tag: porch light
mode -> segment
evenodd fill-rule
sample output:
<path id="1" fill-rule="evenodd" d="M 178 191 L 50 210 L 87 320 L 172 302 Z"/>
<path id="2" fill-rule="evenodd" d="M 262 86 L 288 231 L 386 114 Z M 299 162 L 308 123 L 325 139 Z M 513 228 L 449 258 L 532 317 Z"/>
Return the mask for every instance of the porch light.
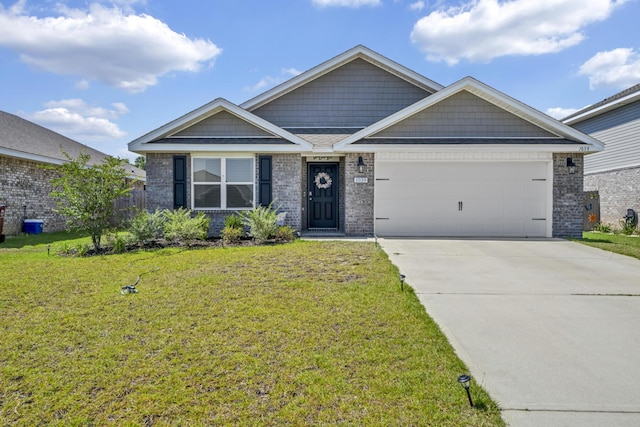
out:
<path id="1" fill-rule="evenodd" d="M 470 387 L 470 380 L 471 380 L 470 376 L 465 374 L 466 375 L 460 375 L 457 380 L 462 386 L 465 390 L 471 407 L 473 407 L 473 404 L 469 389 Z"/>
<path id="2" fill-rule="evenodd" d="M 576 170 L 576 165 L 571 157 L 568 157 L 566 162 L 569 174 L 575 174 Z"/>
<path id="3" fill-rule="evenodd" d="M 364 157 L 360 156 L 358 158 L 357 168 L 358 166 L 358 172 L 360 173 L 364 173 L 364 167 L 366 166 L 363 160 L 363 158 Z"/>

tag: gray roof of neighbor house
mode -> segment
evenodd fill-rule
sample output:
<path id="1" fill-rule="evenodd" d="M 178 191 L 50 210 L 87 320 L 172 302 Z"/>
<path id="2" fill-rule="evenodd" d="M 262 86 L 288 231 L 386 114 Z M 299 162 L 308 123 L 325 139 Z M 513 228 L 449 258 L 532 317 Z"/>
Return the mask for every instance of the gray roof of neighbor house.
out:
<path id="1" fill-rule="evenodd" d="M 624 105 L 625 98 L 632 97 L 635 99 L 640 93 L 640 83 L 633 86 L 604 99 L 604 100 L 588 106 L 576 112 L 569 115 L 560 121 L 574 123 L 579 116 L 585 116 L 585 118 L 594 114 L 587 114 L 591 112 L 596 113 L 596 111 L 611 104 L 611 108 L 607 108 L 606 111 L 607 111 L 619 105 L 617 104 Z M 598 111 L 597 113 L 602 113 Z"/>
<path id="2" fill-rule="evenodd" d="M 51 164 L 60 164 L 68 159 L 63 155 L 63 151 L 73 158 L 77 158 L 79 154 L 84 153 L 91 157 L 89 164 L 100 164 L 108 155 L 41 126 L 12 114 L 0 110 L 0 155 Z M 139 178 L 145 178 L 145 171 L 131 165 L 126 165 L 126 170 L 129 176 Z"/>

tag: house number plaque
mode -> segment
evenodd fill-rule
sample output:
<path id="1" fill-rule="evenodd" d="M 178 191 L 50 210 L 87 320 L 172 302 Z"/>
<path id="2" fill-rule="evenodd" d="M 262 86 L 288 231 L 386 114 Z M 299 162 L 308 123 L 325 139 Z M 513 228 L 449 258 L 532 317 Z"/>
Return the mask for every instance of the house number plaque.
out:
<path id="1" fill-rule="evenodd" d="M 368 183 L 368 177 L 354 177 L 354 183 Z"/>

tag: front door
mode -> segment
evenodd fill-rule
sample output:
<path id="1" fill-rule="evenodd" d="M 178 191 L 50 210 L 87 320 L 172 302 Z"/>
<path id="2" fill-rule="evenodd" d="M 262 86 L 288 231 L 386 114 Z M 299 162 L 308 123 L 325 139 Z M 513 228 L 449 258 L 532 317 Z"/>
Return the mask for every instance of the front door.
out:
<path id="1" fill-rule="evenodd" d="M 338 163 L 314 163 L 308 165 L 308 188 L 307 192 L 308 202 L 308 228 L 325 228 L 338 229 Z"/>

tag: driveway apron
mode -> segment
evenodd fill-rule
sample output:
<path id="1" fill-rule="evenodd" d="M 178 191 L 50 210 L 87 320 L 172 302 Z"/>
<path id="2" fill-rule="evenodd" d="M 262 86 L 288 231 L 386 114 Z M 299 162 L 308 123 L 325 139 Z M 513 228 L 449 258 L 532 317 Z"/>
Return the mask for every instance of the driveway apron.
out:
<path id="1" fill-rule="evenodd" d="M 560 239 L 529 240 L 387 239 L 378 242 L 415 291 L 426 310 L 439 325 L 470 370 L 475 381 L 483 385 L 502 408 L 504 421 L 513 426 L 640 426 L 640 261 Z"/>

